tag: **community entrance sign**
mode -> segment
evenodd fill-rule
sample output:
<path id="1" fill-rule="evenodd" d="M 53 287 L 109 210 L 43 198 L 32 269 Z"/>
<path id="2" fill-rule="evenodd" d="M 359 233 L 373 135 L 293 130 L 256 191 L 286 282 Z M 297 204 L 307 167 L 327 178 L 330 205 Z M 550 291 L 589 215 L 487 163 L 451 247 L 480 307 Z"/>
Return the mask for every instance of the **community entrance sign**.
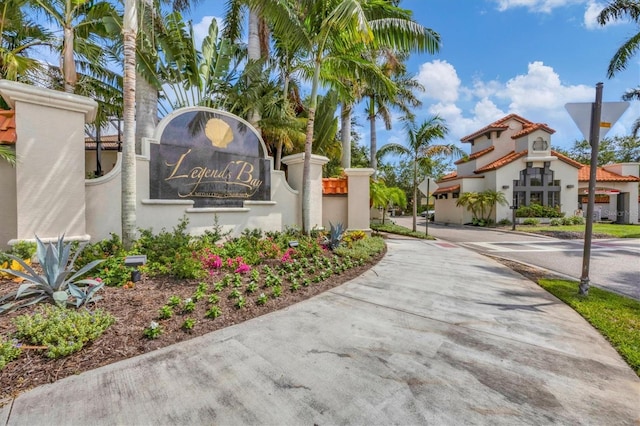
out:
<path id="1" fill-rule="evenodd" d="M 222 111 L 205 108 L 190 108 L 177 112 L 168 118 L 157 142 L 150 145 L 150 198 L 155 199 L 193 199 L 195 207 L 208 207 L 241 206 L 244 200 L 270 200 L 270 161 L 266 155 L 265 148 L 256 131 L 250 124 L 238 117 Z"/>

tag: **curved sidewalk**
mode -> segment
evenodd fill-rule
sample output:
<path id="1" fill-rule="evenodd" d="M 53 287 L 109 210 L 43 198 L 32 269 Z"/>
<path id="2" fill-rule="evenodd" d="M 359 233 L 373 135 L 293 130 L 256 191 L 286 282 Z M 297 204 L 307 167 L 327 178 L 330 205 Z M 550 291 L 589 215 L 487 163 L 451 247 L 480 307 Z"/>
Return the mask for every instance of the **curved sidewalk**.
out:
<path id="1" fill-rule="evenodd" d="M 574 311 L 523 277 L 481 255 L 447 242 L 389 238 L 388 253 L 379 264 L 353 281 L 291 307 L 195 339 L 42 386 L 19 396 L 13 403 L 0 409 L 0 424 L 15 425 L 121 425 L 218 424 L 307 425 L 360 424 L 365 425 L 556 424 L 631 425 L 640 423 L 640 380 L 606 341 Z"/>

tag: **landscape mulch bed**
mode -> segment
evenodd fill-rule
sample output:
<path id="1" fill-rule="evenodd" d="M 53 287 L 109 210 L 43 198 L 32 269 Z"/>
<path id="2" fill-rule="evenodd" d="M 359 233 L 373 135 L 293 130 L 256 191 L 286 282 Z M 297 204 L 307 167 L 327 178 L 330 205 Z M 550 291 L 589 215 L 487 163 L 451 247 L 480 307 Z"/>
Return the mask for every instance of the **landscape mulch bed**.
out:
<path id="1" fill-rule="evenodd" d="M 195 311 L 188 314 L 175 313 L 171 319 L 158 320 L 158 312 L 171 296 L 176 295 L 182 300 L 192 296 L 201 280 L 180 280 L 164 277 L 144 278 L 132 288 L 116 287 L 105 287 L 100 293 L 103 297 L 90 308 L 101 308 L 114 316 L 116 321 L 101 337 L 78 352 L 60 359 L 50 359 L 44 356 L 45 351 L 36 349 L 24 349 L 18 359 L 11 362 L 0 371 L 0 407 L 11 398 L 31 388 L 77 374 L 180 342 L 272 312 L 282 309 L 326 291 L 357 277 L 374 265 L 384 256 L 384 251 L 364 265 L 351 268 L 338 275 L 334 274 L 325 280 L 293 291 L 283 284 L 281 297 L 271 298 L 263 305 L 256 305 L 256 297 L 265 289 L 245 296 L 247 303 L 242 309 L 237 309 L 227 296 L 231 289 L 227 288 L 219 293 L 220 299 L 217 304 L 221 309 L 223 315 L 215 319 L 206 318 L 205 313 L 211 305 L 205 298 L 213 292 L 212 279 L 206 280 L 210 288 L 204 299 L 196 303 Z M 11 319 L 33 311 L 28 308 L 0 316 L 0 335 L 11 336 L 16 331 Z M 164 331 L 157 339 L 151 340 L 143 336 L 143 331 L 152 321 L 156 321 L 161 324 Z M 0 278 L 0 295 L 6 294 L 18 284 Z M 198 321 L 190 332 L 180 329 L 186 317 L 194 318 Z"/>

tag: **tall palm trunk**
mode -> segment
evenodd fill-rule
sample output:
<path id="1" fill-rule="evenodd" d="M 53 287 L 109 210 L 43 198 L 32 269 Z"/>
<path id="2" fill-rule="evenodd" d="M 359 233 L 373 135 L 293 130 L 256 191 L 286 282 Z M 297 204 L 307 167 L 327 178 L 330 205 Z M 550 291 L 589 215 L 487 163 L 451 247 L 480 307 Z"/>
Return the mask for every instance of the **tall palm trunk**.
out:
<path id="1" fill-rule="evenodd" d="M 309 104 L 305 144 L 305 153 L 303 165 L 302 215 L 303 227 L 303 233 L 309 235 L 311 230 L 310 218 L 311 198 L 311 189 L 310 174 L 312 147 L 314 130 L 315 115 L 317 104 L 317 95 L 320 76 L 321 64 L 320 57 L 315 60 L 315 67 Z"/>
<path id="2" fill-rule="evenodd" d="M 135 140 L 135 150 L 136 154 L 142 154 L 142 138 L 152 138 L 158 121 L 158 92 L 156 88 L 144 78 L 141 74 L 136 71 L 135 90 L 135 119 L 136 123 Z M 151 11 L 154 7 L 153 0 L 141 0 L 142 7 Z M 148 14 L 142 14 L 142 16 L 148 16 Z"/>
<path id="3" fill-rule="evenodd" d="M 342 153 L 342 167 L 346 169 L 351 167 L 351 127 L 352 105 L 350 102 L 342 102 L 341 123 L 341 131 Z"/>
<path id="4" fill-rule="evenodd" d="M 74 56 L 74 29 L 66 26 L 63 31 L 64 35 L 62 61 L 62 69 L 64 81 L 64 88 L 65 92 L 70 93 L 74 92 L 77 79 L 76 66 Z"/>
<path id="5" fill-rule="evenodd" d="M 122 238 L 125 248 L 129 249 L 135 240 L 136 224 L 136 203 L 135 124 L 135 95 L 136 73 L 136 51 L 137 19 L 136 0 L 125 0 L 125 9 L 123 27 L 124 72 L 123 79 L 123 119 L 124 123 L 122 179 L 122 199 L 121 203 L 122 215 Z"/>
<path id="6" fill-rule="evenodd" d="M 374 177 L 377 170 L 377 145 L 376 122 L 375 99 L 375 94 L 370 97 L 369 113 L 370 135 L 370 166 L 374 171 Z"/>
<path id="7" fill-rule="evenodd" d="M 249 15 L 249 33 L 247 51 L 249 61 L 258 61 L 261 57 L 260 40 L 259 21 L 259 17 L 254 8 L 251 8 Z M 248 120 L 250 124 L 259 130 L 258 125 L 261 118 L 260 112 L 258 108 L 253 108 L 249 114 Z"/>

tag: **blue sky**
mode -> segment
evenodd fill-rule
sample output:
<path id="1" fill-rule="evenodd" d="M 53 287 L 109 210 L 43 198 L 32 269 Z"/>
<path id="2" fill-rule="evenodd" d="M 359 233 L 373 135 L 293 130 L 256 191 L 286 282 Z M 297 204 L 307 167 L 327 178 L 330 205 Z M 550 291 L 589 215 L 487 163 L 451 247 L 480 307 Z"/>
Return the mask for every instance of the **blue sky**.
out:
<path id="1" fill-rule="evenodd" d="M 611 80 L 606 78 L 606 70 L 611 57 L 624 40 L 640 30 L 633 23 L 622 23 L 600 27 L 594 20 L 605 3 L 592 0 L 402 0 L 401 6 L 413 11 L 415 20 L 439 33 L 442 40 L 441 51 L 435 55 L 413 54 L 408 63 L 408 69 L 427 89 L 420 95 L 423 105 L 416 112 L 419 121 L 436 113 L 445 119 L 451 131 L 445 142 L 458 144 L 460 138 L 510 113 L 516 113 L 534 122 L 546 123 L 557 132 L 550 138 L 553 146 L 569 148 L 575 140 L 584 138 L 564 108 L 566 102 L 594 102 L 596 82 L 604 82 L 604 102 L 619 101 L 625 90 L 637 86 L 640 75 L 640 55 L 634 59 L 628 68 Z M 205 31 L 210 19 L 223 17 L 224 4 L 222 0 L 202 1 L 191 15 L 197 31 Z M 607 135 L 627 135 L 633 122 L 640 114 L 640 105 L 633 101 L 629 109 Z M 381 124 L 378 129 L 378 144 L 405 141 L 404 131 L 399 121 L 391 131 L 385 131 Z M 368 123 L 362 114 L 359 121 L 364 143 L 368 143 Z M 459 144 L 463 149 L 468 150 L 468 144 Z"/>

